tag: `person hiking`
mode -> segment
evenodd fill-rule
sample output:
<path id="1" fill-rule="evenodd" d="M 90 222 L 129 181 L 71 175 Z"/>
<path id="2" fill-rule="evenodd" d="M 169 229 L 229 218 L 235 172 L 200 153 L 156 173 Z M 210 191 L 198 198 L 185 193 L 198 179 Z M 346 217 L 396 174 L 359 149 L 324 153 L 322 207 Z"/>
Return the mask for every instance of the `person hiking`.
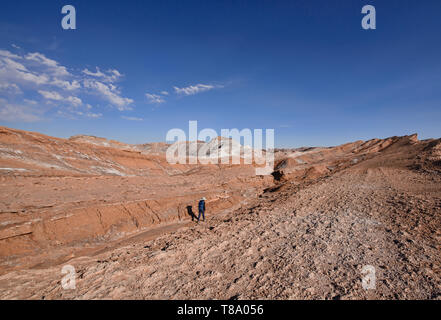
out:
<path id="1" fill-rule="evenodd" d="M 203 219 L 204 222 L 205 220 L 205 203 L 206 199 L 204 196 L 199 202 L 198 206 L 199 212 L 198 218 L 197 222 L 199 223 L 201 215 L 202 215 Z"/>

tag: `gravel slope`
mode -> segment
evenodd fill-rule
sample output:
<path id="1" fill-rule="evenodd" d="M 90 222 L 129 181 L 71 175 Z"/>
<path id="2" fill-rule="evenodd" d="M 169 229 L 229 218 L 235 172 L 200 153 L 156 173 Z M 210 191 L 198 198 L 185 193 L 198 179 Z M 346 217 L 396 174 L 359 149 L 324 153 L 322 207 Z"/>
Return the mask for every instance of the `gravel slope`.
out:
<path id="1" fill-rule="evenodd" d="M 378 162 L 361 164 L 327 177 L 299 185 L 288 181 L 276 190 L 267 192 L 246 207 L 208 219 L 205 223 L 184 228 L 151 241 L 141 241 L 92 257 L 77 258 L 68 262 L 76 268 L 78 276 L 75 290 L 62 290 L 61 285 L 61 266 L 40 270 L 16 271 L 0 277 L 0 298 L 69 299 L 258 299 L 441 299 L 441 253 L 440 249 L 441 231 L 441 175 L 419 170 L 411 170 L 402 166 L 384 166 Z M 363 268 L 367 265 L 374 266 L 376 274 L 376 289 L 366 290 L 362 288 Z"/>

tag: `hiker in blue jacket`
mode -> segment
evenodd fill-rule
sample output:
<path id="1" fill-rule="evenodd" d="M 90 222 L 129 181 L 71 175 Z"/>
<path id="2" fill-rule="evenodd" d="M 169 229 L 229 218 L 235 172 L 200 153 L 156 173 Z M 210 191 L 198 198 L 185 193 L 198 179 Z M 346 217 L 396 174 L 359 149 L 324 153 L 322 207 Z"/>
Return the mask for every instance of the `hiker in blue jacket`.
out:
<path id="1" fill-rule="evenodd" d="M 197 222 L 201 221 L 200 220 L 201 214 L 203 218 L 203 221 L 205 221 L 205 202 L 206 198 L 204 196 L 199 202 L 198 207 L 199 211 L 198 220 Z"/>

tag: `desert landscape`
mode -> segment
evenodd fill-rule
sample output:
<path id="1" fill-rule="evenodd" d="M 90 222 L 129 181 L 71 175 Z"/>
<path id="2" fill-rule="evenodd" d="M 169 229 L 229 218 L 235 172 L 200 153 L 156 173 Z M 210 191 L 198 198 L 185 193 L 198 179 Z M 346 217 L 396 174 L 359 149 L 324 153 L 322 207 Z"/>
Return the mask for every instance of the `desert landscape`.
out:
<path id="1" fill-rule="evenodd" d="M 170 164 L 166 161 L 167 143 L 151 143 L 133 145 L 91 136 L 79 136 L 63 139 L 0 126 L 0 299 L 441 299 L 441 139 L 419 140 L 416 135 L 357 141 L 334 147 L 309 147 L 293 149 L 275 149 L 275 171 L 269 176 L 257 176 L 253 165 L 243 163 L 234 165 Z M 61 285 L 63 265 L 73 265 L 77 273 L 76 290 L 64 290 Z M 362 285 L 363 269 L 367 265 L 375 267 L 376 289 L 365 290 Z M 196 224 L 197 204 L 200 197 L 207 197 L 206 221 Z M 232 139 L 218 138 L 224 143 L 230 143 Z"/>

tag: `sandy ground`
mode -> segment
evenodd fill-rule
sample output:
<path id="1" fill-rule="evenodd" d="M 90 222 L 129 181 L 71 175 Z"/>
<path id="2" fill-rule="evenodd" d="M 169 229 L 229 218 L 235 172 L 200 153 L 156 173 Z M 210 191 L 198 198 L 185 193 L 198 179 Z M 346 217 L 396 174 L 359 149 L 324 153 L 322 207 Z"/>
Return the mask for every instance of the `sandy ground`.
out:
<path id="1" fill-rule="evenodd" d="M 441 299 L 441 279 L 440 234 L 441 212 L 440 176 L 412 170 L 380 167 L 355 166 L 351 169 L 305 184 L 284 183 L 279 189 L 267 192 L 247 207 L 213 217 L 198 225 L 192 224 L 153 240 L 139 238 L 119 248 L 91 257 L 75 258 L 69 262 L 76 270 L 78 276 L 75 290 L 64 290 L 61 286 L 61 265 L 43 269 L 16 271 L 0 277 L 0 298 L 5 299 L 200 299 Z M 368 265 L 375 268 L 376 288 L 367 290 L 362 288 L 363 267 Z"/>
<path id="2" fill-rule="evenodd" d="M 303 148 L 277 151 L 273 176 L 257 177 L 253 166 L 241 164 L 235 166 L 171 165 L 165 161 L 164 145 L 126 145 L 100 138 L 82 136 L 69 139 L 59 139 L 38 134 L 0 127 L 0 299 L 441 299 L 441 139 L 419 141 L 416 135 L 359 141 L 328 148 Z M 201 195 L 207 198 L 207 221 L 197 224 L 191 220 Z M 65 276 L 61 269 L 69 264 L 75 269 L 76 289 L 63 290 Z"/>

